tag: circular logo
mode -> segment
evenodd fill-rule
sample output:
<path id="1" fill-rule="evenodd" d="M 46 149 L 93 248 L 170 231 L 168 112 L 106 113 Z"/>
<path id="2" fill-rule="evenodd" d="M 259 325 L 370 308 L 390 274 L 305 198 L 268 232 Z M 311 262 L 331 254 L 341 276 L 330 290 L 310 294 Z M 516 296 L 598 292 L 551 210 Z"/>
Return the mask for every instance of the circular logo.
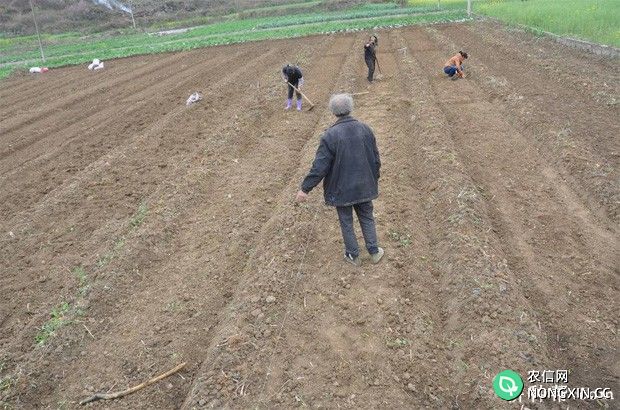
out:
<path id="1" fill-rule="evenodd" d="M 519 374 L 511 370 L 504 370 L 497 374 L 493 380 L 493 387 L 497 396 L 504 400 L 509 401 L 516 399 L 522 392 L 524 385 L 522 380 Z"/>

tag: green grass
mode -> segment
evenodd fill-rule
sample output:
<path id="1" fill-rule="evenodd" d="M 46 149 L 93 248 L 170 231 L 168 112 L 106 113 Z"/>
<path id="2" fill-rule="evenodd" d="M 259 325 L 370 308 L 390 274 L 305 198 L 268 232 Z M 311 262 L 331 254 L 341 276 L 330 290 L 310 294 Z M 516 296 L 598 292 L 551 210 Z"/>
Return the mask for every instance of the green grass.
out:
<path id="1" fill-rule="evenodd" d="M 252 15 L 254 13 L 265 13 L 273 11 L 290 11 L 311 8 L 319 5 L 324 1 L 320 0 L 313 0 L 315 1 L 297 2 L 299 3 L 282 4 L 260 7 L 243 10 L 240 14 Z"/>
<path id="2" fill-rule="evenodd" d="M 131 228 L 136 228 L 140 226 L 143 222 L 148 212 L 148 207 L 145 203 L 141 203 L 138 208 L 138 209 L 135 214 L 131 218 L 129 223 Z"/>
<path id="3" fill-rule="evenodd" d="M 3 391 L 8 390 L 14 385 L 15 381 L 13 377 L 9 375 L 0 379 L 0 393 L 5 392 Z"/>
<path id="4" fill-rule="evenodd" d="M 397 231 L 393 231 L 389 233 L 389 236 L 393 241 L 397 242 L 399 247 L 405 247 L 411 245 L 412 242 L 410 234 L 395 232 Z"/>
<path id="5" fill-rule="evenodd" d="M 5 67 L 0 67 L 0 79 L 7 77 L 15 70 L 15 67 L 11 66 L 7 66 Z"/>
<path id="6" fill-rule="evenodd" d="M 81 266 L 77 266 L 79 267 L 74 268 L 72 272 L 75 275 L 79 282 L 79 291 L 78 291 L 80 295 L 84 295 L 89 291 L 90 287 L 87 274 L 85 268 Z"/>
<path id="7" fill-rule="evenodd" d="M 397 338 L 395 339 L 386 341 L 386 346 L 389 348 L 396 349 L 398 348 L 407 346 L 411 344 L 410 340 L 409 340 L 405 338 Z"/>
<path id="8" fill-rule="evenodd" d="M 124 237 L 119 237 L 114 243 L 112 249 L 102 256 L 97 260 L 96 265 L 98 268 L 102 268 L 112 261 L 118 253 L 125 247 L 126 241 Z"/>
<path id="9" fill-rule="evenodd" d="M 72 32 L 60 34 L 42 34 L 47 62 L 41 63 L 36 36 L 9 37 L 0 34 L 0 80 L 16 70 L 24 70 L 33 65 L 44 65 L 52 68 L 61 66 L 87 63 L 96 58 L 107 60 L 135 55 L 194 49 L 202 47 L 262 40 L 290 38 L 322 33 L 383 27 L 453 21 L 465 18 L 466 0 L 408 0 L 408 7 L 401 7 L 394 3 L 372 3 L 333 12 L 312 12 L 275 17 L 243 18 L 256 14 L 280 11 L 295 13 L 313 10 L 321 6 L 322 0 L 309 1 L 251 9 L 225 16 L 205 17 L 184 21 L 177 21 L 161 24 L 156 27 L 178 27 L 183 24 L 202 22 L 211 23 L 195 27 L 187 32 L 163 36 L 150 35 L 146 33 L 124 30 L 85 36 Z M 521 24 L 532 28 L 620 47 L 620 0 L 474 0 L 473 12 L 498 18 L 510 24 Z"/>
<path id="10" fill-rule="evenodd" d="M 79 281 L 81 286 L 84 286 L 87 282 L 87 275 L 85 270 L 81 265 L 73 269 L 73 274 L 77 277 Z"/>
<path id="11" fill-rule="evenodd" d="M 117 238 L 113 245 L 112 249 L 102 256 L 97 260 L 96 265 L 98 268 L 102 268 L 112 261 L 124 247 L 126 243 L 126 240 L 124 236 L 120 236 L 122 237 Z M 147 204 L 143 202 L 139 206 L 135 213 L 130 219 L 128 224 L 130 230 L 134 230 L 141 226 L 145 219 L 148 213 L 148 208 Z M 83 288 L 87 291 L 87 285 Z"/>
<path id="12" fill-rule="evenodd" d="M 492 16 L 511 24 L 519 24 L 560 35 L 593 41 L 599 43 L 620 47 L 620 1 L 616 0 L 529 0 L 525 1 L 517 0 L 489 0 L 474 2 L 474 12 Z"/>
<path id="13" fill-rule="evenodd" d="M 48 67 L 57 67 L 89 62 L 94 58 L 105 60 L 141 54 L 148 54 L 191 49 L 208 46 L 263 40 L 289 38 L 322 33 L 390 26 L 453 21 L 465 18 L 464 10 L 442 9 L 426 6 L 401 8 L 392 3 L 369 4 L 335 12 L 309 13 L 291 16 L 245 19 L 230 19 L 216 23 L 197 27 L 187 32 L 163 36 L 125 32 L 120 35 L 112 36 L 108 33 L 79 38 L 75 33 L 48 36 L 44 43 L 46 62 L 41 63 L 37 43 L 31 38 L 2 38 L 0 45 L 0 65 L 9 63 L 17 64 L 12 68 L 0 67 L 0 78 L 8 75 L 13 68 L 21 70 L 33 65 L 44 65 Z"/>
<path id="14" fill-rule="evenodd" d="M 38 345 L 42 345 L 46 343 L 51 336 L 61 327 L 67 323 L 68 323 L 67 317 L 71 309 L 71 304 L 65 302 L 60 305 L 56 307 L 52 310 L 50 314 L 51 318 L 43 325 L 35 337 L 35 340 Z"/>
<path id="15" fill-rule="evenodd" d="M 467 4 L 467 0 L 409 0 L 408 2 L 409 6 L 417 7 L 422 6 L 431 6 L 445 8 L 455 8 L 466 9 Z"/>

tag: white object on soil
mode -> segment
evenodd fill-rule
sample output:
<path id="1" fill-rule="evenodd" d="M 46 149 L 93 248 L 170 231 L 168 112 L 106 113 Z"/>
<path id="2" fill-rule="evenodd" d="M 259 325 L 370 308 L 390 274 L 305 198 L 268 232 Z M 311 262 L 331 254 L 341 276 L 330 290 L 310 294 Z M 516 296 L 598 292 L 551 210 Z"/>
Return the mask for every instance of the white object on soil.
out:
<path id="1" fill-rule="evenodd" d="M 201 94 L 198 92 L 194 92 L 194 93 L 190 95 L 186 102 L 187 107 L 188 106 L 192 104 L 201 100 L 202 100 L 202 94 Z"/>
<path id="2" fill-rule="evenodd" d="M 104 63 L 98 59 L 94 59 L 93 61 L 88 67 L 89 70 L 96 70 L 103 69 L 104 67 Z"/>

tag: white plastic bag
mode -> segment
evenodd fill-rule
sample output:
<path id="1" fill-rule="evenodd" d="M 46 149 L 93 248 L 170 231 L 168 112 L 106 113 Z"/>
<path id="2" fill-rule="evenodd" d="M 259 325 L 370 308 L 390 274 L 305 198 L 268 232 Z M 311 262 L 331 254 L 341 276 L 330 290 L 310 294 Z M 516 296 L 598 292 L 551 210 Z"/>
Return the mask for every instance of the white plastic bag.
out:
<path id="1" fill-rule="evenodd" d="M 93 61 L 88 67 L 89 70 L 96 70 L 104 68 L 104 66 L 103 62 L 98 59 L 94 59 Z"/>
<path id="2" fill-rule="evenodd" d="M 198 92 L 194 92 L 194 93 L 190 95 L 186 102 L 187 107 L 188 106 L 192 104 L 201 100 L 202 100 L 202 94 L 201 94 Z"/>

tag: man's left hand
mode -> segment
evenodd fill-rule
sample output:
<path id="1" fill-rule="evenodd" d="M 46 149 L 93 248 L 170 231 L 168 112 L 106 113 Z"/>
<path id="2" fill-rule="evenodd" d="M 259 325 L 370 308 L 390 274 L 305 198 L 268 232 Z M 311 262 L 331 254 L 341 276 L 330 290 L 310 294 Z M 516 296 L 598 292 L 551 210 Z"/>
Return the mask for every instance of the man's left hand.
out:
<path id="1" fill-rule="evenodd" d="M 304 202 L 307 200 L 308 196 L 308 194 L 307 194 L 301 190 L 300 189 L 297 193 L 295 200 L 298 202 Z"/>

